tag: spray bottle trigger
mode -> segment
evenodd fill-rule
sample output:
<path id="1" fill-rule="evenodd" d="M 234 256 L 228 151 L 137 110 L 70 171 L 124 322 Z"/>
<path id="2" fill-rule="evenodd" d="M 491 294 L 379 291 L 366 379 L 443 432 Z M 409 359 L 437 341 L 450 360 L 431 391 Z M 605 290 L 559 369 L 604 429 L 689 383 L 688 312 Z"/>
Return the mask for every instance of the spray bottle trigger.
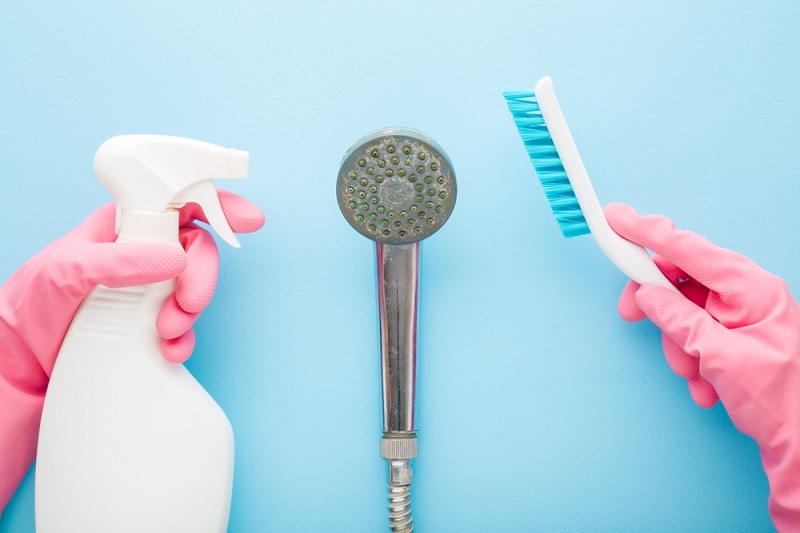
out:
<path id="1" fill-rule="evenodd" d="M 235 248 L 239 248 L 241 245 L 227 221 L 219 199 L 218 193 L 211 180 L 204 180 L 195 183 L 184 189 L 175 196 L 171 202 L 170 207 L 180 207 L 190 202 L 198 204 L 202 208 L 207 220 L 209 224 L 223 240 Z"/>

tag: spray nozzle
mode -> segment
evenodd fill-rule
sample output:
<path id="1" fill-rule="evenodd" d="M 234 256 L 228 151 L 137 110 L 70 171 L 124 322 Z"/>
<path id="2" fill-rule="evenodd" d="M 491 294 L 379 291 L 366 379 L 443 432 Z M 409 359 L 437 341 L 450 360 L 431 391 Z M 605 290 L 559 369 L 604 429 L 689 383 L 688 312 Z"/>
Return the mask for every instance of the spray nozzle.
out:
<path id="1" fill-rule="evenodd" d="M 98 178 L 114 197 L 117 205 L 116 231 L 119 232 L 128 213 L 161 213 L 184 205 L 190 202 L 200 205 L 211 227 L 227 242 L 238 248 L 239 243 L 228 223 L 223 211 L 212 179 L 230 179 L 247 177 L 248 152 L 226 148 L 209 143 L 185 138 L 161 135 L 122 135 L 108 139 L 97 150 L 94 161 L 95 172 Z"/>

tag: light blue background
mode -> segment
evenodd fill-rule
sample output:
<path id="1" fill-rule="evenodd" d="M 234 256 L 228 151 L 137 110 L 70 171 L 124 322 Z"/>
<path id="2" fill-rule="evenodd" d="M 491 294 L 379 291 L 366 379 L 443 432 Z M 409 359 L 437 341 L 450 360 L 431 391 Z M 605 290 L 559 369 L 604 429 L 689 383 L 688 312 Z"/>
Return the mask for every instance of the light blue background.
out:
<path id="1" fill-rule="evenodd" d="M 349 227 L 335 205 L 334 185 L 340 159 L 353 141 L 372 129 L 393 125 L 415 127 L 434 137 L 448 152 L 458 173 L 459 199 L 450 222 L 424 245 L 420 311 L 419 394 L 420 457 L 415 461 L 414 514 L 419 532 L 556 531 L 771 531 L 766 503 L 768 488 L 754 443 L 735 429 L 721 406 L 700 410 L 662 358 L 658 332 L 651 323 L 626 324 L 616 315 L 616 299 L 625 282 L 588 237 L 562 239 L 501 97 L 504 88 L 530 88 L 543 75 L 552 75 L 567 118 L 602 202 L 624 201 L 647 213 L 662 213 L 726 246 L 737 249 L 784 278 L 800 294 L 798 255 L 800 137 L 798 3 L 788 1 L 534 2 L 283 2 L 39 2 L 7 0 L 0 7 L 0 224 L 3 243 L 0 280 L 109 198 L 92 173 L 92 155 L 105 138 L 124 133 L 159 133 L 186 136 L 251 151 L 250 179 L 223 185 L 256 201 L 267 212 L 267 226 L 234 250 L 221 243 L 222 270 L 216 298 L 198 323 L 198 347 L 188 366 L 226 411 L 236 431 L 237 455 L 230 532 L 384 531 L 385 527 L 385 464 L 377 455 L 381 421 L 373 246 Z M 33 532 L 33 475 L 29 475 L 0 521 L 1 533 Z"/>

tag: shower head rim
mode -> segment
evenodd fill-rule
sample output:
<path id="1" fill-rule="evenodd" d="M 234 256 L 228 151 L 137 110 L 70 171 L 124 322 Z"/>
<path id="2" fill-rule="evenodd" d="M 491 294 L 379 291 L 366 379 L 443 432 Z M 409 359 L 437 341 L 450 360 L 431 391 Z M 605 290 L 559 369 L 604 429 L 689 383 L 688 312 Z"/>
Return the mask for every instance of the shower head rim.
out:
<path id="1" fill-rule="evenodd" d="M 453 211 L 457 193 L 456 177 L 450 158 L 440 145 L 428 135 L 415 129 L 404 127 L 388 127 L 372 131 L 363 136 L 350 147 L 342 159 L 337 179 L 337 201 L 342 214 L 351 226 L 364 236 L 376 242 L 389 245 L 412 244 L 433 235 L 446 223 Z"/>

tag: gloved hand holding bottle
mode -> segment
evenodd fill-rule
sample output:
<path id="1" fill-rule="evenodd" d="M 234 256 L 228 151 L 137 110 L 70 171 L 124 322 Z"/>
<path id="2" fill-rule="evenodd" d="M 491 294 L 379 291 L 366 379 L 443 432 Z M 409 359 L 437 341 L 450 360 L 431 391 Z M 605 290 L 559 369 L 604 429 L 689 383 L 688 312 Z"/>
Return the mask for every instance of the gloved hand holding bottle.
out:
<path id="1" fill-rule="evenodd" d="M 717 246 L 695 233 L 678 229 L 669 219 L 661 216 L 641 216 L 627 205 L 611 204 L 604 211 L 609 223 L 618 234 L 655 252 L 654 259 L 667 278 L 679 288 L 683 296 L 661 287 L 630 282 L 619 300 L 619 313 L 628 322 L 649 318 L 662 330 L 663 348 L 668 364 L 679 375 L 687 378 L 691 396 L 700 406 L 711 407 L 720 399 L 736 427 L 757 442 L 770 487 L 769 511 L 776 527 L 781 532 L 800 531 L 800 306 L 783 280 L 763 269 L 743 255 Z"/>
<path id="2" fill-rule="evenodd" d="M 157 327 L 162 339 L 162 354 L 171 362 L 184 362 L 194 349 L 193 324 L 210 301 L 216 285 L 219 258 L 215 242 L 209 232 L 194 224 L 194 220 L 207 221 L 197 204 L 188 204 L 180 210 L 180 239 L 183 249 L 160 243 L 130 243 L 115 247 L 115 206 L 109 203 L 96 211 L 71 232 L 52 243 L 17 270 L 0 288 L 0 514 L 5 507 L 34 459 L 44 396 L 59 349 L 73 316 L 86 296 L 99 284 L 114 288 L 147 284 L 178 277 L 176 292 L 165 302 L 157 321 Z M 220 201 L 229 224 L 235 232 L 254 232 L 264 224 L 264 215 L 258 207 L 242 197 L 226 191 L 219 191 Z"/>

